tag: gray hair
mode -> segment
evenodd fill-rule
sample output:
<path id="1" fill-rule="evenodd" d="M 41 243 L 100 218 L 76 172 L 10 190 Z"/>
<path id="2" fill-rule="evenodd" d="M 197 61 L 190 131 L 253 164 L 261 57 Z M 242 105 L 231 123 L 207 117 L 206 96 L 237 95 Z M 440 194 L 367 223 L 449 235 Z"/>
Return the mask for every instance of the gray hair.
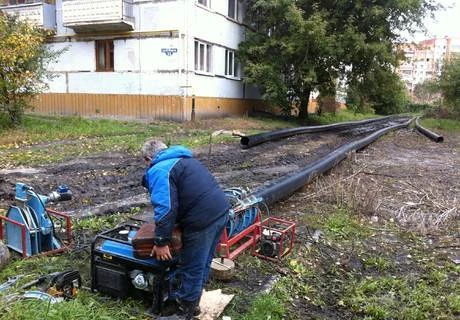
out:
<path id="1" fill-rule="evenodd" d="M 158 152 L 162 150 L 167 148 L 166 144 L 159 140 L 152 139 L 145 142 L 141 149 L 142 156 L 145 158 L 149 158 L 153 159 Z"/>

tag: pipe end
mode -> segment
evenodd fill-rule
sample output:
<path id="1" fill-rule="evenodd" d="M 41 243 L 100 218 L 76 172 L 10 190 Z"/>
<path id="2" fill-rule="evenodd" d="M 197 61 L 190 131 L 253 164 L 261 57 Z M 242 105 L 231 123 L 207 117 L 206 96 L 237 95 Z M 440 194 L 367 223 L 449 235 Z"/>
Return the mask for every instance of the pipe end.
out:
<path id="1" fill-rule="evenodd" d="M 240 143 L 243 149 L 247 148 L 248 146 L 249 141 L 249 137 L 245 136 L 243 136 L 242 138 L 241 136 Z"/>

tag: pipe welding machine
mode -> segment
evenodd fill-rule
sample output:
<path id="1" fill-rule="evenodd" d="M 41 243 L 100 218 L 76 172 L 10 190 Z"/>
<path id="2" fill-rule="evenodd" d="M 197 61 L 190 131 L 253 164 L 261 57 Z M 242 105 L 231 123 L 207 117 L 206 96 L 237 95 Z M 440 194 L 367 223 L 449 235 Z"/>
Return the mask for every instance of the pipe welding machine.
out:
<path id="1" fill-rule="evenodd" d="M 12 205 L 8 210 L 6 216 L 0 216 L 0 239 L 6 239 L 6 243 L 9 248 L 20 253 L 25 257 L 43 253 L 55 253 L 66 250 L 68 243 L 65 241 L 71 241 L 71 223 L 70 218 L 67 214 L 46 208 L 46 204 L 50 202 L 71 200 L 72 194 L 68 187 L 64 185 L 59 186 L 56 191 L 51 192 L 48 196 L 37 194 L 32 187 L 22 183 L 16 183 L 15 190 L 15 198 L 19 203 L 19 205 Z M 60 238 L 57 234 L 55 227 L 55 220 L 65 220 L 65 229 L 66 239 Z"/>

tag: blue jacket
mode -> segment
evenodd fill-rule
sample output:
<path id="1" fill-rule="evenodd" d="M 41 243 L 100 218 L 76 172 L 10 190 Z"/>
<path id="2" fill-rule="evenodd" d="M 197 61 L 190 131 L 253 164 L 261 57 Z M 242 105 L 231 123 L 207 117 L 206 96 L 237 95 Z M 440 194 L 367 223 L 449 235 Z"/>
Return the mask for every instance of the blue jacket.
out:
<path id="1" fill-rule="evenodd" d="M 173 228 L 176 223 L 184 229 L 192 231 L 198 231 L 205 228 L 227 213 L 230 206 L 226 196 L 208 169 L 197 160 L 192 157 L 191 151 L 182 146 L 174 146 L 161 151 L 155 156 L 145 174 L 144 180 L 149 191 L 154 211 L 154 219 L 156 226 L 155 244 L 162 245 L 170 242 Z"/>

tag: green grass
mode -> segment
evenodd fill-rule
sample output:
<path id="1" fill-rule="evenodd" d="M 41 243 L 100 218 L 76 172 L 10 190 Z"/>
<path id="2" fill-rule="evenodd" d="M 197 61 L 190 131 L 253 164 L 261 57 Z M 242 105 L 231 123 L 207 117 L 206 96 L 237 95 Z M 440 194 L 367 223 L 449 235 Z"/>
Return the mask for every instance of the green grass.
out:
<path id="1" fill-rule="evenodd" d="M 455 319 L 460 311 L 460 300 L 457 288 L 460 284 L 458 277 L 460 268 L 448 260 L 426 251 L 426 244 L 420 235 L 401 233 L 387 226 L 385 231 L 375 231 L 366 224 L 367 219 L 358 216 L 349 210 L 338 207 L 330 212 L 324 212 L 320 215 L 307 214 L 310 228 L 322 230 L 325 234 L 321 244 L 314 245 L 305 252 L 303 248 L 298 248 L 280 268 L 286 273 L 277 283 L 270 294 L 285 306 L 285 319 L 300 319 L 295 307 L 291 307 L 291 303 L 302 303 L 304 307 L 314 310 L 322 309 L 330 319 L 341 315 L 346 318 L 367 319 Z M 385 235 L 392 232 L 402 243 L 379 241 L 380 234 Z M 349 257 L 354 253 L 355 259 L 361 261 L 362 267 L 353 267 L 348 265 Z M 254 314 L 255 307 L 251 306 L 248 314 Z M 403 257 L 411 255 L 410 261 L 400 257 L 404 251 Z"/>
<path id="2" fill-rule="evenodd" d="M 36 276 L 59 271 L 63 271 L 67 268 L 85 269 L 87 264 L 89 264 L 89 256 L 80 257 L 74 261 L 74 256 L 71 254 L 61 254 L 63 255 L 47 256 L 38 256 L 25 259 L 18 258 L 14 260 L 0 272 L 0 282 L 6 281 L 10 277 L 17 275 L 22 275 L 25 277 L 17 283 L 21 285 L 30 281 Z"/>
<path id="3" fill-rule="evenodd" d="M 159 136 L 171 132 L 174 128 L 172 124 L 165 123 L 147 124 L 136 122 L 119 121 L 102 119 L 94 120 L 77 117 L 62 117 L 32 116 L 25 116 L 24 122 L 21 127 L 1 131 L 0 146 L 0 153 L 1 157 L 0 166 L 6 168 L 21 165 L 30 165 L 57 162 L 69 158 L 110 151 L 125 151 L 130 152 L 137 151 L 145 140 L 150 137 Z"/>
<path id="4" fill-rule="evenodd" d="M 169 122 L 148 123 L 120 121 L 99 119 L 88 119 L 76 117 L 59 117 L 27 116 L 22 127 L 8 130 L 1 131 L 0 144 L 0 167 L 9 168 L 21 165 L 32 165 L 58 162 L 71 158 L 106 152 L 120 152 L 137 153 L 144 142 L 148 139 L 154 137 L 160 138 L 170 145 L 181 144 L 192 148 L 209 144 L 212 129 L 197 129 L 184 127 L 180 124 Z M 212 138 L 213 144 L 236 139 L 228 135 L 220 135 Z"/>
<path id="5" fill-rule="evenodd" d="M 88 232 L 97 233 L 115 227 L 115 226 L 128 220 L 135 213 L 139 212 L 139 208 L 135 206 L 130 212 L 124 213 L 117 213 L 109 215 L 101 216 L 97 216 L 89 217 L 81 219 L 76 219 L 72 225 L 74 232 L 79 232 L 84 231 Z"/>
<path id="6" fill-rule="evenodd" d="M 315 114 L 309 116 L 311 122 L 316 124 L 323 125 L 335 123 L 339 122 L 356 121 L 380 117 L 379 115 L 369 113 L 367 114 L 355 113 L 352 111 L 346 110 L 342 110 L 335 113 L 324 113 L 320 116 Z"/>
<path id="7" fill-rule="evenodd" d="M 366 268 L 366 269 L 370 269 L 375 268 L 377 271 L 382 272 L 386 271 L 390 269 L 394 268 L 394 263 L 387 258 L 380 255 L 375 254 L 371 256 L 364 260 L 364 264 Z"/>
<path id="8" fill-rule="evenodd" d="M 398 278 L 391 276 L 384 276 L 363 279 L 350 289 L 344 297 L 345 304 L 366 318 L 373 319 L 434 319 L 453 319 L 459 310 L 458 297 L 455 290 L 456 286 L 455 282 L 439 282 L 435 285 L 423 279 L 411 279 L 410 277 Z"/>
<path id="9" fill-rule="evenodd" d="M 126 300 L 120 303 L 115 300 L 108 300 L 93 294 L 84 291 L 80 291 L 76 299 L 52 304 L 44 301 L 36 300 L 21 300 L 13 304 L 2 304 L 0 307 L 0 320 L 26 320 L 39 319 L 56 320 L 69 319 L 100 320 L 121 320 L 150 319 L 144 314 L 142 305 L 138 302 L 130 300 Z"/>
<path id="10" fill-rule="evenodd" d="M 275 296 L 269 295 L 261 295 L 255 299 L 252 303 L 250 307 L 250 311 L 246 314 L 240 317 L 236 317 L 237 320 L 268 320 L 266 319 L 275 320 L 279 320 L 284 319 L 285 312 L 286 312 L 282 301 Z"/>
<path id="11" fill-rule="evenodd" d="M 71 158 L 106 152 L 126 152 L 134 154 L 138 152 L 145 141 L 150 138 L 157 137 L 163 140 L 169 145 L 181 144 L 191 148 L 230 141 L 237 141 L 238 137 L 233 137 L 227 133 L 211 137 L 212 132 L 222 129 L 227 131 L 235 129 L 247 134 L 293 126 L 294 123 L 276 119 L 266 118 L 231 118 L 199 121 L 195 124 L 158 121 L 150 123 L 135 121 L 122 121 L 103 119 L 92 119 L 69 116 L 50 116 L 26 115 L 23 124 L 19 127 L 10 129 L 0 128 L 0 167 L 9 168 L 21 165 L 34 165 L 58 162 Z"/>
<path id="12" fill-rule="evenodd" d="M 438 130 L 438 129 L 450 132 L 459 132 L 460 130 L 460 120 L 446 119 L 435 119 L 429 118 L 427 119 L 422 119 L 421 124 L 423 126 L 434 130 Z"/>
<path id="13" fill-rule="evenodd" d="M 368 228 L 359 221 L 356 215 L 352 214 L 348 209 L 342 208 L 338 208 L 337 210 L 331 213 L 321 217 L 318 217 L 320 229 L 325 231 L 328 236 L 334 239 L 344 239 L 342 240 L 361 238 L 369 234 Z"/>
<path id="14" fill-rule="evenodd" d="M 129 135 L 151 133 L 158 133 L 171 130 L 172 125 L 167 123 L 145 124 L 140 122 L 128 121 L 120 121 L 104 119 L 90 119 L 79 117 L 68 116 L 64 117 L 58 117 L 29 115 L 24 118 L 23 124 L 19 127 L 11 129 L 4 129 L 0 131 L 2 137 L 0 140 L 0 145 L 17 145 L 39 143 L 46 141 L 52 141 L 69 139 L 76 140 L 80 140 L 84 138 Z"/>

